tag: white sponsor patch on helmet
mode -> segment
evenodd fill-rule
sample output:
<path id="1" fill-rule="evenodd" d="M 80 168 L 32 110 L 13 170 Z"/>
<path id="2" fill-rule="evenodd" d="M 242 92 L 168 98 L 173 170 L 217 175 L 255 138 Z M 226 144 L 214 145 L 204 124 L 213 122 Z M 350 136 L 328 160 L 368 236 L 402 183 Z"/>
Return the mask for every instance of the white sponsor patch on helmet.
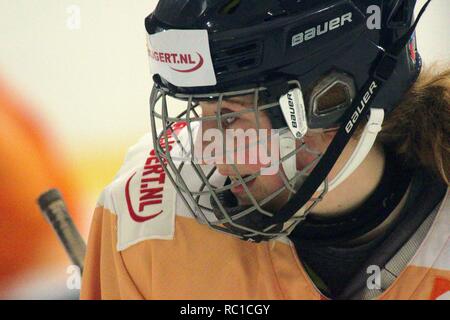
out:
<path id="1" fill-rule="evenodd" d="M 294 137 L 299 138 L 303 137 L 306 133 L 308 129 L 306 115 L 305 106 L 302 92 L 300 88 L 296 88 L 291 90 L 286 94 L 282 96 L 279 101 L 281 108 L 282 112 L 290 130 L 294 136 Z"/>
<path id="2" fill-rule="evenodd" d="M 172 84 L 177 86 L 186 87 L 209 86 L 216 85 L 217 83 L 211 56 L 208 37 L 208 32 L 205 30 L 169 30 L 147 36 L 147 41 L 151 74 L 158 74 Z"/>

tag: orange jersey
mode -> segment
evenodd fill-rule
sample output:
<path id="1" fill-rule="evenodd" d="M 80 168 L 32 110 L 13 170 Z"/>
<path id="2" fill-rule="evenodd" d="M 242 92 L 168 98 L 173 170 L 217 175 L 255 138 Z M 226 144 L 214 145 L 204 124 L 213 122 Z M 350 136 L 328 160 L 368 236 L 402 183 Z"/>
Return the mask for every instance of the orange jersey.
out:
<path id="1" fill-rule="evenodd" d="M 165 175 L 152 150 L 152 139 L 148 134 L 130 149 L 123 166 L 111 184 L 104 189 L 94 214 L 89 240 L 81 293 L 81 299 L 314 299 L 326 299 L 315 286 L 302 266 L 293 243 L 287 237 L 273 241 L 258 243 L 245 242 L 214 230 L 197 222 L 190 214 Z M 394 283 L 381 295 L 379 299 L 450 299 L 450 192 L 447 191 L 432 226 L 416 254 Z"/>

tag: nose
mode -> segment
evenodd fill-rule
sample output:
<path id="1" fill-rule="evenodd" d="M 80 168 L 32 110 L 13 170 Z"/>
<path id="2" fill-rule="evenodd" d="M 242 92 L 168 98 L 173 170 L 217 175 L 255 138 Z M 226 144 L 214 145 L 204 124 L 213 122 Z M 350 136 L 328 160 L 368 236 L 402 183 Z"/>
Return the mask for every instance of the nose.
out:
<path id="1" fill-rule="evenodd" d="M 255 171 L 255 169 L 245 165 L 236 165 L 237 172 L 233 170 L 232 166 L 231 165 L 223 164 L 217 164 L 216 166 L 218 171 L 221 176 L 228 177 L 235 177 L 239 176 L 244 177 L 257 171 L 258 170 Z"/>
<path id="2" fill-rule="evenodd" d="M 235 176 L 236 174 L 233 169 L 230 165 L 222 164 L 217 164 L 216 166 L 218 171 L 220 175 L 225 176 Z"/>
<path id="3" fill-rule="evenodd" d="M 255 174 L 259 172 L 261 169 L 261 165 L 249 164 L 236 164 L 234 165 L 237 171 L 235 171 L 231 164 L 217 164 L 215 165 L 216 167 L 218 172 L 221 176 L 230 177 L 236 177 L 239 175 L 242 177 Z"/>

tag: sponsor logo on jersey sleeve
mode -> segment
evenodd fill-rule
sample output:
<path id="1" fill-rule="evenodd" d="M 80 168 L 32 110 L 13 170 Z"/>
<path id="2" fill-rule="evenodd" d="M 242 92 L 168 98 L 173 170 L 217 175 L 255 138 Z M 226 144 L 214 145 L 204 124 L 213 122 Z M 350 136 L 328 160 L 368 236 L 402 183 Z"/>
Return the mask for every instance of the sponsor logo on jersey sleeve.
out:
<path id="1" fill-rule="evenodd" d="M 166 177 L 163 167 L 156 155 L 153 148 L 147 158 L 142 169 L 132 173 L 125 183 L 125 196 L 128 212 L 133 221 L 140 223 L 148 221 L 156 218 L 163 213 L 162 207 L 164 186 Z M 170 153 L 175 140 L 172 134 L 172 130 L 177 134 L 187 123 L 181 122 L 173 125 L 169 132 L 167 132 L 168 142 L 167 146 L 163 138 L 159 143 L 162 148 L 168 148 Z"/>

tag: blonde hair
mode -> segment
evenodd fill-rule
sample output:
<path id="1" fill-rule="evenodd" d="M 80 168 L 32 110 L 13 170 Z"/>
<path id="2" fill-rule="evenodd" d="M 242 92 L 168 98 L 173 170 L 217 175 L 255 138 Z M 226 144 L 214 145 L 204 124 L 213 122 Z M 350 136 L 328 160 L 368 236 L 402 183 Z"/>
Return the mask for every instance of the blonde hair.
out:
<path id="1" fill-rule="evenodd" d="M 379 136 L 380 142 L 393 150 L 413 167 L 422 166 L 433 172 L 449 186 L 450 177 L 450 68 L 446 68 L 438 73 L 435 66 L 423 71 L 413 86 L 405 95 L 402 101 L 386 119 Z"/>

